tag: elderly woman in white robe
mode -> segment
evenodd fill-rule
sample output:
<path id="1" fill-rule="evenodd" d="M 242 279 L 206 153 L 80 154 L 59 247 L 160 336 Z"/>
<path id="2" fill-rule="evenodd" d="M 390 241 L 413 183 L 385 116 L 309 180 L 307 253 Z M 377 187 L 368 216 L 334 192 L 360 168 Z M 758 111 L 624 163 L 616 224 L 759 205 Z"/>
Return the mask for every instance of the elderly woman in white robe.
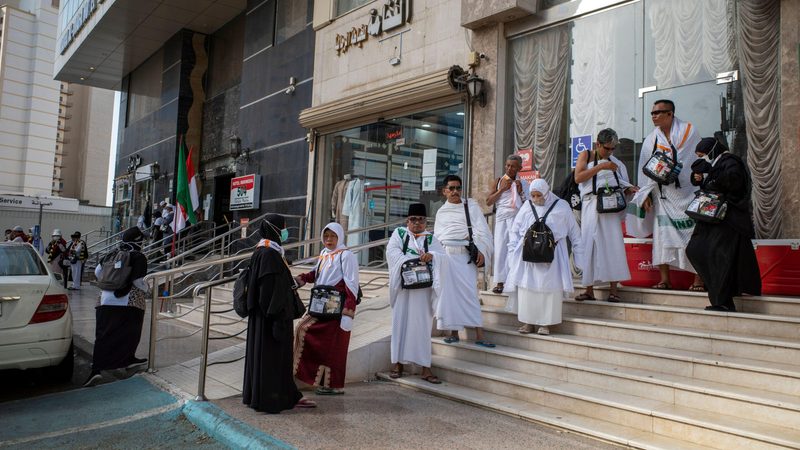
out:
<path id="1" fill-rule="evenodd" d="M 609 282 L 610 290 L 607 300 L 615 303 L 621 301 L 617 289 L 617 282 L 630 279 L 630 272 L 628 268 L 621 225 L 625 212 L 611 213 L 598 213 L 597 208 L 597 191 L 606 187 L 624 189 L 626 195 L 639 190 L 629 182 L 627 170 L 622 162 L 612 155 L 618 142 L 617 132 L 609 128 L 601 130 L 598 134 L 594 149 L 589 152 L 583 152 L 578 159 L 575 171 L 575 180 L 579 185 L 583 206 L 581 212 L 581 240 L 584 245 L 584 259 L 580 265 L 582 269 L 582 283 L 585 288 L 585 292 L 575 297 L 576 301 L 595 300 L 593 286 L 599 283 Z"/>
<path id="2" fill-rule="evenodd" d="M 416 364 L 422 367 L 421 378 L 433 384 L 441 384 L 439 380 L 431 371 L 431 333 L 435 299 L 441 291 L 441 268 L 448 263 L 444 248 L 430 232 L 426 231 L 427 211 L 424 204 L 418 203 L 409 205 L 406 227 L 399 227 L 395 229 L 387 245 L 386 252 L 389 269 L 389 299 L 392 311 L 391 361 L 394 366 L 390 373 L 390 378 L 399 378 L 403 376 L 404 364 Z M 402 280 L 402 267 L 405 262 L 416 259 L 429 265 L 432 270 L 432 286 L 423 288 L 404 288 Z M 411 276 L 407 283 L 419 281 L 417 277 Z"/>
<path id="3" fill-rule="evenodd" d="M 524 334 L 533 333 L 535 326 L 539 326 L 537 334 L 549 335 L 549 326 L 561 323 L 563 299 L 571 296 L 574 290 L 566 237 L 570 239 L 576 263 L 582 260 L 581 232 L 569 204 L 552 193 L 547 182 L 541 178 L 532 182 L 530 188 L 530 200 L 526 206 L 521 209 L 511 227 L 508 246 L 509 254 L 509 272 L 504 291 L 510 293 L 517 291 L 518 319 L 524 324 L 518 331 Z M 556 203 L 545 219 L 545 223 L 552 231 L 556 243 L 553 262 L 549 263 L 532 263 L 523 261 L 522 256 L 525 237 L 528 228 L 536 221 L 532 207 L 541 219 L 554 203 Z"/>

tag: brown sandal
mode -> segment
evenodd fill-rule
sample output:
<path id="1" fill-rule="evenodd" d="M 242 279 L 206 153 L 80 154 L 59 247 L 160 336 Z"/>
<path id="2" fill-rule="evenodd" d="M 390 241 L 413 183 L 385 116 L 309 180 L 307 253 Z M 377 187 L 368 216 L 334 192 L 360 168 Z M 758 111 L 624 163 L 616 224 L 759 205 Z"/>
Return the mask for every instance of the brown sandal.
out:
<path id="1" fill-rule="evenodd" d="M 671 290 L 672 288 L 670 284 L 669 283 L 659 282 L 658 284 L 654 285 L 651 287 L 652 289 L 663 290 Z"/>
<path id="2" fill-rule="evenodd" d="M 575 297 L 574 300 L 577 301 L 581 302 L 587 300 L 591 301 L 595 301 L 597 299 L 596 298 L 588 294 L 584 293 Z"/>
<path id="3" fill-rule="evenodd" d="M 707 291 L 704 285 L 700 285 L 692 284 L 688 289 L 689 292 L 707 292 Z"/>
<path id="4" fill-rule="evenodd" d="M 498 283 L 492 290 L 493 293 L 498 294 L 502 294 L 504 289 L 504 283 Z"/>

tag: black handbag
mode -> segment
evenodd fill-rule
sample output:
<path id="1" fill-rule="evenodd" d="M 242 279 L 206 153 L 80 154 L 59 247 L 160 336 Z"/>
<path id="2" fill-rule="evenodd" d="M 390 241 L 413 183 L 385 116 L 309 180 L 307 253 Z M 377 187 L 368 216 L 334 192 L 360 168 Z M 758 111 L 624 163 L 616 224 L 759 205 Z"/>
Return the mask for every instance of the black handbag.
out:
<path id="1" fill-rule="evenodd" d="M 728 209 L 728 205 L 724 198 L 721 194 L 702 190 L 695 191 L 695 197 L 691 202 L 685 212 L 691 218 L 698 221 L 707 223 L 716 224 L 722 222 L 725 218 Z"/>
<path id="2" fill-rule="evenodd" d="M 338 291 L 334 286 L 318 285 L 311 288 L 311 295 L 308 308 L 308 314 L 320 320 L 328 320 L 341 319 L 345 301 L 345 293 Z"/>
<path id="3" fill-rule="evenodd" d="M 418 257 L 404 262 L 401 266 L 401 287 L 404 289 L 419 289 L 428 288 L 433 285 L 432 265 L 428 263 L 422 262 Z M 408 247 L 410 237 L 407 233 L 404 243 L 403 250 L 403 255 L 405 255 Z M 424 247 L 426 254 L 428 251 L 428 239 L 424 239 Z"/>
<path id="4" fill-rule="evenodd" d="M 683 164 L 677 160 L 677 151 L 671 143 L 670 145 L 672 154 L 671 157 L 657 148 L 657 139 L 654 144 L 653 151 L 650 157 L 645 164 L 642 170 L 644 174 L 658 183 L 659 187 L 675 183 L 676 187 L 680 189 L 680 183 L 678 178 L 683 166 Z"/>
<path id="5" fill-rule="evenodd" d="M 469 242 L 466 247 L 468 252 L 469 258 L 469 263 L 473 263 L 478 267 L 483 267 L 485 264 L 485 260 L 483 264 L 478 264 L 478 260 L 479 250 L 475 244 L 473 238 L 472 225 L 467 202 L 468 201 L 464 200 L 464 206 L 468 231 L 469 238 Z"/>
<path id="6" fill-rule="evenodd" d="M 605 186 L 598 191 L 597 186 L 597 175 L 593 175 L 593 181 L 592 192 L 597 196 L 596 211 L 601 214 L 608 213 L 616 213 L 625 210 L 627 206 L 627 202 L 625 197 L 624 190 L 620 187 L 617 172 L 613 170 L 613 174 L 617 185 L 613 187 Z M 594 161 L 597 166 L 597 154 L 595 153 Z"/>

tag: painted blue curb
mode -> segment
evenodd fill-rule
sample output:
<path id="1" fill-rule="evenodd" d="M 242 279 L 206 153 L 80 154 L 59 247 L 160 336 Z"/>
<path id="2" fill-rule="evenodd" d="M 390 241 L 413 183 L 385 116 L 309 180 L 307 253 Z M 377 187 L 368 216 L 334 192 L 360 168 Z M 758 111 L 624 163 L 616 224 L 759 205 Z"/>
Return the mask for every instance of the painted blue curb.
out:
<path id="1" fill-rule="evenodd" d="M 183 414 L 198 428 L 218 442 L 234 449 L 265 449 L 295 450 L 295 448 L 289 444 L 265 433 L 230 416 L 217 406 L 209 402 L 187 401 L 182 410 Z"/>

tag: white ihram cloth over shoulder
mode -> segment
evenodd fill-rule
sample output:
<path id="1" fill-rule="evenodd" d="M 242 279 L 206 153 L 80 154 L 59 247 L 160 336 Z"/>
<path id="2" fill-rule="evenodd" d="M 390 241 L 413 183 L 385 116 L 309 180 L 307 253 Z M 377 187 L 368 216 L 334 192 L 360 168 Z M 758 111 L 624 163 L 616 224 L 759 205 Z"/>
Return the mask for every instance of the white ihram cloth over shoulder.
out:
<path id="1" fill-rule="evenodd" d="M 582 284 L 587 287 L 601 282 L 622 281 L 630 279 L 630 274 L 627 262 L 621 223 L 625 216 L 625 212 L 599 214 L 596 209 L 597 197 L 592 193 L 594 181 L 590 178 L 579 185 L 582 198 L 581 221 L 581 241 L 583 245 L 583 260 L 579 264 L 582 268 Z M 612 155 L 609 159 L 618 166 L 617 175 L 620 187 L 625 188 L 632 186 L 629 180 L 627 170 L 622 161 Z M 614 187 L 618 185 L 613 172 L 609 170 L 602 170 L 597 175 L 597 186 L 599 190 L 605 186 Z M 587 170 L 592 168 L 596 165 L 592 159 L 587 166 Z M 607 160 L 598 160 L 599 165 Z"/>
<path id="2" fill-rule="evenodd" d="M 526 200 L 529 187 L 528 181 L 520 179 L 522 190 L 521 195 L 518 191 L 514 183 L 510 189 L 503 192 L 495 204 L 496 208 L 494 231 L 494 242 L 493 275 L 494 283 L 504 283 L 507 276 L 508 269 L 507 254 L 508 233 L 515 217 L 520 208 Z M 496 183 L 499 189 L 500 180 Z"/>
<path id="3" fill-rule="evenodd" d="M 392 310 L 391 362 L 405 364 L 413 363 L 425 367 L 431 367 L 431 332 L 435 301 L 441 291 L 441 269 L 447 265 L 448 258 L 443 247 L 433 235 L 427 231 L 417 235 L 410 234 L 407 252 L 403 253 L 404 240 L 410 233 L 406 227 L 398 227 L 391 236 L 386 249 L 386 256 L 389 269 L 389 300 Z M 428 252 L 433 255 L 433 286 L 429 288 L 408 290 L 401 287 L 401 267 L 404 262 L 417 258 L 424 251 L 426 239 L 432 239 L 428 246 Z"/>
<path id="4" fill-rule="evenodd" d="M 465 212 L 463 203 L 445 202 L 437 212 L 435 221 L 434 234 L 444 246 L 448 257 L 448 264 L 442 266 L 442 290 L 437 302 L 435 310 L 437 321 L 437 328 L 441 330 L 459 331 L 465 327 L 482 327 L 482 319 L 477 284 L 477 267 L 469 262 L 469 256 L 465 247 L 468 241 L 468 235 Z M 473 199 L 467 199 L 473 230 L 473 240 L 487 263 L 491 261 L 493 238 L 481 209 Z"/>
<path id="5" fill-rule="evenodd" d="M 572 244 L 577 266 L 582 259 L 581 233 L 570 206 L 550 191 L 548 186 L 544 206 L 533 205 L 541 219 L 552 204 L 557 203 L 545 221 L 553 233 L 556 243 L 554 259 L 552 263 L 530 263 L 522 260 L 523 247 L 526 231 L 534 223 L 535 218 L 529 201 L 519 212 L 512 226 L 509 238 L 509 274 L 504 288 L 504 292 L 512 292 L 518 288 L 517 297 L 518 319 L 524 323 L 545 326 L 561 323 L 563 297 L 569 296 L 574 292 L 571 269 L 566 240 L 568 236 Z M 538 190 L 537 185 L 539 180 L 535 180 L 530 190 Z"/>
<path id="6" fill-rule="evenodd" d="M 653 200 L 655 219 L 653 235 L 653 265 L 667 264 L 677 268 L 695 273 L 695 272 L 684 252 L 694 228 L 694 222 L 685 214 L 685 210 L 694 197 L 694 193 L 697 188 L 691 184 L 691 166 L 698 158 L 694 152 L 701 138 L 691 123 L 682 121 L 674 116 L 669 142 L 658 126 L 645 138 L 640 157 L 638 167 L 640 190 L 631 201 L 640 208 L 650 193 Z M 652 154 L 654 145 L 671 156 L 670 140 L 677 150 L 678 161 L 683 162 L 683 168 L 679 176 L 680 188 L 673 184 L 662 187 L 664 200 L 656 182 L 643 174 L 642 169 Z"/>

